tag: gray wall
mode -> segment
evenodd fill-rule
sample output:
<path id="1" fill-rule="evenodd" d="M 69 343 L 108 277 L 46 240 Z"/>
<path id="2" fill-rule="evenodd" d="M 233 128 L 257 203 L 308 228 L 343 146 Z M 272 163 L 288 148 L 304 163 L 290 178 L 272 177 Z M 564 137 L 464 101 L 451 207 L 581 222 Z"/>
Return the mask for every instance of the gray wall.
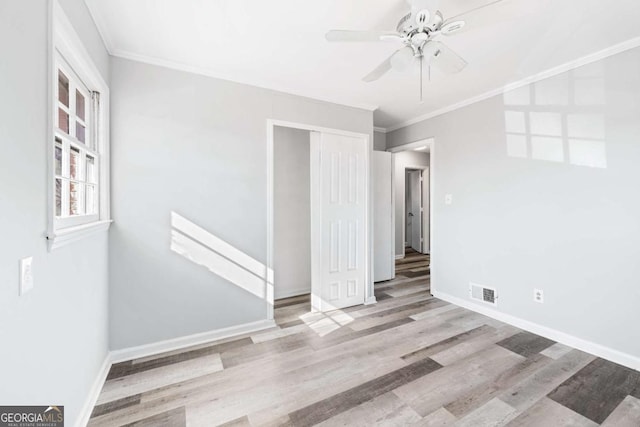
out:
<path id="1" fill-rule="evenodd" d="M 637 336 L 640 319 L 640 262 L 640 200 L 637 187 L 640 177 L 640 49 L 635 49 L 538 83 L 396 131 L 388 135 L 389 146 L 394 146 L 428 137 L 435 137 L 434 166 L 435 177 L 433 287 L 440 292 L 468 300 L 469 281 L 499 288 L 499 311 L 638 357 L 640 353 L 640 341 Z M 533 288 L 545 290 L 545 304 L 533 303 Z M 453 194 L 453 204 L 444 205 L 445 194 Z"/>
<path id="2" fill-rule="evenodd" d="M 0 62 L 0 80 L 2 84 L 0 103 L 0 142 L 3 152 L 0 156 L 0 237 L 0 340 L 2 347 L 0 354 L 0 401 L 3 405 L 18 404 L 23 405 L 53 403 L 64 405 L 68 426 L 74 423 L 108 351 L 107 292 L 108 268 L 107 233 L 95 235 L 48 253 L 45 237 L 47 222 L 47 181 L 48 107 L 49 75 L 47 69 L 48 35 L 48 1 L 29 2 L 2 0 L 0 4 L 0 50 L 4 58 Z M 63 1 L 64 7 L 81 37 L 96 39 L 97 33 L 89 17 L 89 24 L 77 22 L 89 16 L 83 1 Z M 18 296 L 18 259 L 33 255 L 34 289 L 22 297 Z M 97 43 L 86 46 L 94 57 L 107 57 L 104 47 Z M 104 63 L 98 62 L 101 72 L 108 79 L 108 70 Z"/>
<path id="3" fill-rule="evenodd" d="M 375 151 L 386 151 L 387 148 L 386 143 L 386 134 L 382 132 L 375 131 L 374 134 L 374 142 L 373 147 Z"/>
<path id="4" fill-rule="evenodd" d="M 423 152 L 411 151 L 404 151 L 393 154 L 394 170 L 394 176 L 393 176 L 395 192 L 395 201 L 394 205 L 395 213 L 395 252 L 396 256 L 404 256 L 404 246 L 405 210 L 406 185 L 405 176 L 407 167 L 418 167 L 423 166 L 428 167 L 430 159 L 429 154 Z"/>
<path id="5" fill-rule="evenodd" d="M 311 231 L 310 190 L 310 131 L 281 127 L 276 127 L 274 138 L 274 267 L 275 299 L 310 293 L 311 289 Z"/>
<path id="6" fill-rule="evenodd" d="M 263 265 L 266 261 L 267 200 L 266 195 L 266 120 L 270 118 L 366 133 L 373 137 L 372 112 L 327 103 L 126 60 L 113 58 L 111 63 L 112 119 L 112 184 L 114 225 L 110 235 L 110 305 L 111 343 L 113 350 L 266 319 L 267 306 L 264 299 L 240 286 L 244 284 L 223 279 L 218 268 L 212 264 L 221 255 L 199 246 L 198 240 L 220 239 Z M 203 236 L 172 236 L 172 211 L 201 228 Z M 193 248 L 183 248 L 184 256 L 171 249 L 173 237 L 190 240 Z M 197 260 L 187 253 L 197 248 L 200 252 Z"/>

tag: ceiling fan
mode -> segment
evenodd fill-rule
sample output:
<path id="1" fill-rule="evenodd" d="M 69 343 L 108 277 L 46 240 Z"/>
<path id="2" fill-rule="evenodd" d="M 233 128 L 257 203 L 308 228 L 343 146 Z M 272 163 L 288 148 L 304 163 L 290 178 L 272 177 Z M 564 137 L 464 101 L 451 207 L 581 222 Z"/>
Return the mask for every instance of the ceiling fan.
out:
<path id="1" fill-rule="evenodd" d="M 462 71 L 467 65 L 466 61 L 443 43 L 437 40 L 440 36 L 451 36 L 464 28 L 466 23 L 462 18 L 469 13 L 477 9 L 447 20 L 443 17 L 442 13 L 438 10 L 441 0 L 407 0 L 412 10 L 400 20 L 395 31 L 365 31 L 331 30 L 326 35 L 326 39 L 330 42 L 366 42 L 395 41 L 400 42 L 404 45 L 366 76 L 362 80 L 366 82 L 376 81 L 392 69 L 399 71 L 405 71 L 417 61 L 420 65 L 420 99 L 422 102 L 422 84 L 424 64 L 436 67 L 446 73 L 456 73 Z M 488 5 L 502 1 L 498 0 Z"/>

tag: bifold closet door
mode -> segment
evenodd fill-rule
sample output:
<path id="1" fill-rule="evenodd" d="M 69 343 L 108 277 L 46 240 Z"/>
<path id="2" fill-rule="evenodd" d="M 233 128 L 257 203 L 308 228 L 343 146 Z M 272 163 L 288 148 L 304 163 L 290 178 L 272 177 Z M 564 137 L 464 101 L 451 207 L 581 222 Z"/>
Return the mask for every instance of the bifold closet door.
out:
<path id="1" fill-rule="evenodd" d="M 361 304 L 365 302 L 366 275 L 367 233 L 367 171 L 366 156 L 369 155 L 366 142 L 363 138 L 320 132 L 311 132 L 311 201 L 312 223 L 312 309 L 319 311 L 327 311 Z"/>

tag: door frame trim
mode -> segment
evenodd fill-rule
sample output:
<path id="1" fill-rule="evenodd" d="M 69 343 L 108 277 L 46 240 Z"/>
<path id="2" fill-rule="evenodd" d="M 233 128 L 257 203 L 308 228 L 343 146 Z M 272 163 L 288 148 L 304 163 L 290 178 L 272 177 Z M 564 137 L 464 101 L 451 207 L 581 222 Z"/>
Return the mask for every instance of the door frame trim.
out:
<path id="1" fill-rule="evenodd" d="M 390 214 L 388 218 L 390 222 L 390 235 L 388 236 L 390 240 L 390 251 L 389 258 L 384 262 L 382 264 L 388 263 L 389 270 L 391 275 L 390 279 L 386 279 L 382 281 L 391 280 L 395 279 L 395 260 L 397 259 L 395 253 L 395 241 L 394 237 L 395 223 L 394 219 L 395 203 L 393 199 L 394 193 L 393 171 L 394 169 L 393 154 L 385 151 L 376 151 L 374 150 L 372 154 L 372 168 L 371 172 L 372 176 L 372 185 L 374 222 L 373 226 L 374 230 L 372 245 L 374 245 L 373 269 L 374 273 L 373 279 L 374 283 L 378 283 L 375 276 L 376 256 L 375 252 L 376 224 L 375 216 L 379 214 L 377 210 L 376 195 L 375 180 L 374 176 L 377 175 L 375 161 L 376 153 L 384 154 L 385 160 L 389 162 L 389 181 L 388 186 L 389 192 Z"/>
<path id="2" fill-rule="evenodd" d="M 368 155 L 364 158 L 366 179 L 365 186 L 365 204 L 366 208 L 365 223 L 365 246 L 369 249 L 365 251 L 365 304 L 372 304 L 376 302 L 373 285 L 373 265 L 371 261 L 373 253 L 373 237 L 372 212 L 373 208 L 371 174 L 372 140 L 370 134 L 293 122 L 274 119 L 266 119 L 267 137 L 267 242 L 265 280 L 265 295 L 267 310 L 267 320 L 272 320 L 274 316 L 274 292 L 275 288 L 274 261 L 274 156 L 274 127 L 278 126 L 311 131 L 329 133 L 358 138 L 362 138 L 365 142 Z"/>

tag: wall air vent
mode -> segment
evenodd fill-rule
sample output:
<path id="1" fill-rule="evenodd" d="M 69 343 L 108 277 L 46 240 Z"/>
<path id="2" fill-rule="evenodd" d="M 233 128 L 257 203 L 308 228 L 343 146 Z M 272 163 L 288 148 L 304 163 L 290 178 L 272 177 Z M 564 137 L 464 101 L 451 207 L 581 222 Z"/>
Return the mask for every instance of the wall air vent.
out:
<path id="1" fill-rule="evenodd" d="M 471 299 L 483 302 L 492 305 L 497 306 L 497 298 L 498 298 L 496 289 L 472 283 L 470 285 L 470 295 Z"/>

